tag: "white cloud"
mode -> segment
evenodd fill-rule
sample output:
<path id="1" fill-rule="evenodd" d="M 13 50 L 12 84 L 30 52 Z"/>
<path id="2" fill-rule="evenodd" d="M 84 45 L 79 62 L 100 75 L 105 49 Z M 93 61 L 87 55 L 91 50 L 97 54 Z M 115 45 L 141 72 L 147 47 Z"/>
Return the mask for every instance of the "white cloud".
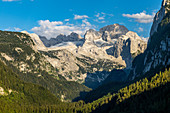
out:
<path id="1" fill-rule="evenodd" d="M 14 27 L 14 30 L 17 31 L 21 31 L 21 29 L 16 27 Z"/>
<path id="2" fill-rule="evenodd" d="M 100 17 L 97 19 L 101 20 L 106 19 L 104 17 Z"/>
<path id="3" fill-rule="evenodd" d="M 139 32 L 143 32 L 144 31 L 143 28 L 139 27 L 137 31 Z"/>
<path id="4" fill-rule="evenodd" d="M 100 15 L 100 13 L 98 13 L 94 16 L 99 17 Z"/>
<path id="5" fill-rule="evenodd" d="M 50 22 L 49 20 L 42 21 L 44 20 L 40 20 L 39 23 L 40 25 L 45 27 L 48 26 L 49 27 L 58 25 L 62 25 L 63 23 L 64 22 L 58 21 L 54 21 Z"/>
<path id="6" fill-rule="evenodd" d="M 134 14 L 122 14 L 122 16 L 135 19 L 135 21 L 139 22 L 140 23 L 149 23 L 153 22 L 153 19 L 155 14 L 153 13 L 152 15 L 146 14 L 146 13 L 144 10 L 143 12 Z"/>
<path id="7" fill-rule="evenodd" d="M 63 21 L 67 21 L 65 22 L 70 21 L 70 19 L 66 19 Z"/>
<path id="8" fill-rule="evenodd" d="M 3 30 L 8 31 L 21 31 L 22 29 L 15 27 L 11 28 L 11 27 L 8 28 Z"/>
<path id="9" fill-rule="evenodd" d="M 10 2 L 17 1 L 21 1 L 19 0 L 1 0 L 4 2 Z"/>
<path id="10" fill-rule="evenodd" d="M 49 20 L 42 20 L 38 21 L 39 25 L 40 25 L 39 27 L 35 27 L 30 30 L 34 32 L 37 34 L 42 36 L 46 36 L 49 39 L 53 37 L 55 37 L 62 33 L 66 35 L 68 35 L 72 32 L 75 32 L 81 35 L 85 35 L 84 34 L 86 31 L 87 30 L 91 28 L 93 28 L 93 27 L 87 19 L 83 19 L 85 20 L 82 20 L 82 23 L 78 25 L 76 23 L 76 25 L 68 23 L 68 22 L 65 24 L 61 23 L 63 22 L 58 21 L 54 21 L 50 22 Z"/>
<path id="11" fill-rule="evenodd" d="M 98 13 L 95 15 L 93 15 L 97 18 L 93 20 L 96 22 L 101 23 L 105 23 L 104 18 L 105 20 L 106 13 L 100 12 L 102 13 Z"/>
<path id="12" fill-rule="evenodd" d="M 62 33 L 63 34 L 68 35 L 72 32 L 75 32 L 83 36 L 85 32 L 89 29 L 93 29 L 98 28 L 90 23 L 95 21 L 99 23 L 106 23 L 106 18 L 109 17 L 114 16 L 111 14 L 107 14 L 102 12 L 100 13 L 95 13 L 97 14 L 93 16 L 95 17 L 90 17 L 86 15 L 74 15 L 74 17 L 69 19 L 67 18 L 62 21 L 55 21 L 43 20 L 39 20 L 38 22 L 39 26 L 35 26 L 30 30 L 37 34 L 42 36 L 46 36 L 48 39 L 53 38 L 57 36 Z M 74 23 L 71 23 L 72 22 Z"/>
<path id="13" fill-rule="evenodd" d="M 87 19 L 83 19 L 85 20 L 82 20 L 82 23 L 86 24 L 88 26 L 92 26 L 90 23 L 90 21 L 89 23 Z"/>
<path id="14" fill-rule="evenodd" d="M 106 21 L 102 20 L 104 21 L 97 20 L 99 19 L 94 19 L 95 22 L 102 23 L 106 23 Z"/>
<path id="15" fill-rule="evenodd" d="M 102 21 L 99 23 L 106 23 L 106 21 Z"/>
<path id="16" fill-rule="evenodd" d="M 81 19 L 90 18 L 86 15 L 74 15 L 74 19 L 77 20 L 77 19 Z"/>
<path id="17" fill-rule="evenodd" d="M 95 14 L 97 15 L 93 15 L 97 18 L 96 19 L 92 19 L 96 22 L 101 23 L 106 23 L 105 19 L 108 17 L 110 17 L 108 18 L 115 16 L 113 14 L 109 14 L 102 12 L 100 13 Z"/>

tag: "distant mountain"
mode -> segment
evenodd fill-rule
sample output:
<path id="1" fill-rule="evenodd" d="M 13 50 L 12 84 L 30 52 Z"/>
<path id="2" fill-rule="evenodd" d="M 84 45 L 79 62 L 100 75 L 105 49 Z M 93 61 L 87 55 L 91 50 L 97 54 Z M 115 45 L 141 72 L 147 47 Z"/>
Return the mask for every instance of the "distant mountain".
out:
<path id="1" fill-rule="evenodd" d="M 136 57 L 133 63 L 131 74 L 130 73 L 129 79 L 134 79 L 137 77 L 146 76 L 155 74 L 155 73 L 165 69 L 166 67 L 167 69 L 170 65 L 170 1 L 168 0 L 163 0 L 161 7 L 161 8 L 156 14 L 154 18 L 154 20 L 150 33 L 150 37 L 148 42 L 148 46 L 144 53 Z"/>
<path id="2" fill-rule="evenodd" d="M 87 31 L 83 40 L 76 33 L 72 33 L 68 36 L 60 35 L 60 38 L 54 41 L 57 44 L 50 47 L 46 47 L 41 40 L 38 35 L 34 34 L 30 34 L 25 31 L 21 33 L 16 32 L 12 32 L 0 31 L 0 47 L 3 49 L 0 49 L 0 56 L 1 60 L 5 62 L 9 66 L 13 68 L 17 73 L 22 73 L 21 79 L 27 81 L 38 84 L 49 89 L 52 93 L 56 95 L 60 98 L 65 101 L 70 101 L 80 95 L 80 91 L 89 91 L 91 90 L 85 86 L 87 86 L 94 89 L 100 85 L 109 76 L 110 72 L 114 69 L 123 69 L 125 68 L 130 69 L 133 58 L 144 51 L 146 47 L 146 42 L 141 39 L 135 32 L 129 31 L 123 26 L 117 24 L 113 24 L 100 29 L 100 31 L 90 30 Z M 120 76 L 113 75 L 116 77 L 110 77 L 114 80 L 111 81 L 121 81 L 126 79 L 124 78 L 119 79 Z M 56 84 L 66 84 L 61 86 Z M 79 90 L 71 90 L 75 88 Z M 71 82 L 72 86 L 69 86 Z M 63 91 L 59 91 L 60 88 Z M 104 35 L 107 33 L 109 35 Z M 68 81 L 73 81 L 69 82 Z"/>
<path id="3" fill-rule="evenodd" d="M 59 35 L 55 40 L 54 38 L 50 39 L 52 43 L 49 45 L 53 45 L 45 48 L 43 47 L 38 47 L 41 52 L 51 64 L 55 68 L 57 68 L 59 74 L 63 76 L 69 81 L 76 81 L 80 83 L 84 83 L 87 86 L 91 88 L 96 88 L 100 83 L 106 79 L 112 69 L 121 69 L 126 68 L 130 70 L 133 58 L 142 53 L 143 53 L 147 46 L 147 42 L 143 41 L 136 33 L 128 30 L 125 26 L 117 24 L 112 24 L 114 25 L 109 25 L 102 28 L 98 31 L 91 29 L 85 32 L 84 39 L 79 38 L 81 37 L 75 33 L 71 33 L 71 34 L 67 36 L 63 35 Z M 49 41 L 44 38 L 40 37 L 46 46 Z M 34 42 L 38 42 L 39 42 L 39 38 L 38 40 Z M 37 43 L 37 47 L 40 44 Z M 125 78 L 119 80 L 125 80 Z"/>
<path id="4" fill-rule="evenodd" d="M 155 16 L 150 38 L 146 48 L 146 42 L 141 39 L 136 33 L 128 30 L 123 26 L 117 24 L 106 26 L 97 31 L 91 29 L 86 32 L 83 40 L 63 42 L 57 44 L 50 47 L 45 47 L 38 35 L 29 33 L 25 31 L 21 33 L 17 32 L 0 31 L 0 108 L 0 112 L 6 113 L 17 112 L 25 113 L 40 112 L 75 113 L 73 112 L 83 113 L 87 113 L 91 112 L 96 113 L 133 113 L 168 113 L 170 110 L 169 92 L 170 86 L 170 30 L 170 0 L 163 0 L 161 9 Z M 69 102 L 78 99 L 83 95 L 85 98 L 87 103 L 81 100 L 77 102 Z M 94 88 L 94 90 L 87 94 L 91 89 L 87 87 Z"/>
<path id="5" fill-rule="evenodd" d="M 82 40 L 82 37 L 76 33 L 72 32 L 71 34 L 67 36 L 63 34 L 58 35 L 56 38 L 50 38 L 49 40 L 44 36 L 39 36 L 42 41 L 46 47 L 50 47 L 63 42 L 69 42 L 78 41 Z"/>

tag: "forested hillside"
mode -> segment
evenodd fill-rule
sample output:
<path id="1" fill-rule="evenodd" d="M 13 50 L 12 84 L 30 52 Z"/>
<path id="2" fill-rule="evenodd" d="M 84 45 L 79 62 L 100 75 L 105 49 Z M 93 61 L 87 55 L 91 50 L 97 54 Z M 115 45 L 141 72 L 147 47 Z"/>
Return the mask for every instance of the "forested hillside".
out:
<path id="1" fill-rule="evenodd" d="M 27 83 L 20 80 L 18 75 L 14 73 L 11 69 L 6 66 L 0 61 L 0 90 L 1 88 L 0 95 L 0 112 L 4 112 L 2 113 L 9 112 L 23 112 L 23 110 L 28 110 L 33 107 L 37 106 L 46 105 L 60 104 L 62 102 L 58 99 L 52 94 L 49 91 L 42 87 L 31 83 Z"/>
<path id="2" fill-rule="evenodd" d="M 71 103 L 63 103 L 47 90 L 40 86 L 33 84 L 24 82 L 19 79 L 17 74 L 13 73 L 11 69 L 7 67 L 0 61 L 0 78 L 1 76 L 0 83 L 1 90 L 0 101 L 1 105 L 0 107 L 0 111 L 4 113 L 11 112 L 19 112 L 23 113 L 30 112 L 28 113 L 35 112 L 65 112 L 69 113 L 76 112 L 104 112 L 131 112 L 155 112 L 153 113 L 160 112 L 168 112 L 169 108 L 170 100 L 169 101 L 170 96 L 168 92 L 170 88 L 170 70 L 166 70 L 165 72 L 157 74 L 150 79 L 145 78 L 119 90 L 118 93 L 110 94 L 90 103 L 86 103 L 82 101 Z"/>
<path id="3" fill-rule="evenodd" d="M 76 82 L 70 82 L 68 81 L 63 77 L 57 73 L 57 69 L 54 68 L 45 58 L 43 54 L 42 54 L 36 49 L 35 44 L 31 37 L 23 33 L 6 31 L 0 31 L 0 59 L 16 73 L 18 74 L 20 79 L 24 81 L 37 84 L 47 89 L 52 93 L 62 100 L 65 101 L 71 101 L 75 98 L 79 96 L 80 92 L 87 92 L 91 90 L 91 89 L 83 85 Z"/>
<path id="4" fill-rule="evenodd" d="M 166 112 L 169 110 L 170 100 L 169 101 L 170 96 L 168 92 L 170 88 L 170 70 L 166 70 L 165 72 L 157 74 L 150 79 L 145 78 L 134 83 L 130 85 L 119 90 L 118 93 L 110 94 L 90 103 L 86 104 L 81 111 L 86 111 L 88 108 L 89 112 L 106 112 L 113 111 L 118 113 L 119 112 L 126 112 L 126 111 L 130 113 L 133 112 L 140 112 L 142 113 L 142 111 L 150 113 L 151 112 L 155 113 L 160 112 Z"/>

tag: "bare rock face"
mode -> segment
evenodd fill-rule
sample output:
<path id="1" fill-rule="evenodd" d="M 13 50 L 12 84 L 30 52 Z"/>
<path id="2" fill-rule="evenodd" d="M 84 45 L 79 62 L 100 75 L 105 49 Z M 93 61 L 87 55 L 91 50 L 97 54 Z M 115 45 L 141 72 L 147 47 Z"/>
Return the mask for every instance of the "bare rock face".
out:
<path id="1" fill-rule="evenodd" d="M 163 0 L 162 3 L 161 8 L 156 14 L 154 18 L 153 24 L 150 32 L 150 36 L 152 36 L 156 31 L 157 33 L 157 29 L 159 24 L 162 20 L 165 15 L 167 14 L 170 9 L 168 7 L 164 7 L 170 4 L 170 1 L 168 0 Z M 150 40 L 149 41 L 150 43 Z"/>
<path id="2" fill-rule="evenodd" d="M 33 40 L 35 44 L 37 50 L 46 50 L 47 49 L 43 43 L 40 39 L 38 35 L 34 33 L 31 34 L 26 31 L 22 31 L 22 33 L 29 35 Z"/>
<path id="3" fill-rule="evenodd" d="M 105 27 L 101 28 L 99 32 L 103 34 L 102 39 L 103 37 L 103 40 L 107 41 L 111 41 L 111 39 L 116 39 L 120 37 L 121 35 L 125 35 L 128 31 L 128 29 L 122 25 L 116 24 L 112 24 L 114 25 L 109 25 Z"/>
<path id="4" fill-rule="evenodd" d="M 56 39 L 51 39 L 52 42 L 58 44 L 54 46 L 52 46 L 41 52 L 54 68 L 56 68 L 59 74 L 66 78 L 69 81 L 76 81 L 80 83 L 91 84 L 95 85 L 96 88 L 100 83 L 106 79 L 109 74 L 113 69 L 117 69 L 130 68 L 132 63 L 133 58 L 144 51 L 146 47 L 147 44 L 134 32 L 130 31 L 125 27 L 121 25 L 115 24 L 101 28 L 99 32 L 92 29 L 91 29 L 85 32 L 84 39 L 83 39 L 77 34 L 76 33 L 72 33 L 68 36 L 62 35 L 64 34 L 59 35 Z"/>
<path id="5" fill-rule="evenodd" d="M 135 57 L 141 53 L 143 53 L 147 46 L 146 42 L 141 39 L 135 32 L 130 31 L 128 32 L 124 35 L 123 35 L 117 39 L 117 40 L 113 46 L 113 48 L 109 49 L 108 48 L 108 53 L 113 55 L 114 57 L 119 58 L 117 57 L 122 57 L 122 58 L 126 63 L 126 68 L 131 68 L 132 61 L 134 57 Z"/>
<path id="6" fill-rule="evenodd" d="M 92 54 L 95 56 L 103 55 L 104 56 L 108 56 L 108 55 L 112 56 L 117 59 L 120 58 L 126 63 L 126 68 L 130 68 L 132 63 L 133 58 L 140 54 L 141 53 L 143 53 L 147 46 L 147 43 L 140 38 L 135 32 L 129 31 L 126 27 L 116 24 L 112 24 L 114 25 L 111 25 L 101 28 L 99 32 L 92 30 L 87 31 L 85 35 L 85 42 L 81 49 L 81 51 L 83 51 L 82 48 L 84 48 L 84 50 L 88 51 L 87 54 Z M 99 55 L 94 55 L 94 54 L 98 54 Z"/>
<path id="7" fill-rule="evenodd" d="M 88 41 L 93 41 L 101 38 L 101 33 L 98 32 L 92 29 L 91 29 L 87 31 L 85 35 L 85 40 Z"/>
<path id="8" fill-rule="evenodd" d="M 146 75 L 144 76 L 150 75 L 155 75 L 155 73 L 157 73 L 169 67 L 170 63 L 170 20 L 170 1 L 168 0 L 163 0 L 161 7 L 161 8 L 157 13 L 155 16 L 153 24 L 151 29 L 149 41 L 147 47 L 147 48 L 144 53 L 136 57 L 134 61 L 133 62 L 132 70 L 129 76 L 129 79 L 136 79 L 134 78 L 139 76 Z"/>

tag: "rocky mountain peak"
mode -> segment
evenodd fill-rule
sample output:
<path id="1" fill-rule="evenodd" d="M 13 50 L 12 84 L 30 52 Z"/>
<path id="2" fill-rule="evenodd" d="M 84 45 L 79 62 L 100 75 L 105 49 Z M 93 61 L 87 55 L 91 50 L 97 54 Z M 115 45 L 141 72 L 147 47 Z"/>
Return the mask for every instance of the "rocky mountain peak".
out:
<path id="1" fill-rule="evenodd" d="M 77 39 L 78 40 L 83 38 L 78 34 L 74 32 L 71 33 L 71 34 L 66 37 L 70 36 L 69 37 Z"/>
<path id="2" fill-rule="evenodd" d="M 93 41 L 101 38 L 101 33 L 98 32 L 93 29 L 88 29 L 90 30 L 86 31 L 85 36 L 84 36 L 86 41 Z"/>
<path id="3" fill-rule="evenodd" d="M 126 37 L 127 36 L 130 38 L 141 40 L 142 40 L 141 37 L 138 36 L 138 34 L 132 31 L 130 31 L 126 33 Z"/>
<path id="4" fill-rule="evenodd" d="M 61 34 L 60 34 L 55 38 L 65 38 L 66 36 L 67 35 Z M 55 39 L 54 37 L 53 39 Z"/>
<path id="5" fill-rule="evenodd" d="M 112 24 L 114 25 L 109 25 L 104 27 L 100 29 L 100 32 L 108 31 L 109 32 L 113 31 L 116 32 L 120 31 L 125 32 L 123 31 L 128 32 L 128 30 L 125 26 L 117 24 Z"/>
<path id="6" fill-rule="evenodd" d="M 103 40 L 107 41 L 112 39 L 116 39 L 120 37 L 122 35 L 124 35 L 129 31 L 125 26 L 117 24 L 112 24 L 114 25 L 109 25 L 104 27 L 100 29 L 100 33 L 104 33 L 103 34 L 102 38 L 103 36 Z"/>
<path id="7" fill-rule="evenodd" d="M 34 33 L 31 33 L 31 34 L 26 31 L 22 31 L 22 33 L 26 34 L 31 37 L 35 44 L 35 48 L 34 49 L 36 48 L 38 50 L 46 50 L 47 49 L 44 45 L 42 41 L 40 39 L 38 35 Z"/>
<path id="8" fill-rule="evenodd" d="M 29 33 L 26 31 L 22 31 L 20 32 L 28 35 Z"/>
<path id="9" fill-rule="evenodd" d="M 162 8 L 167 5 L 168 5 L 170 1 L 168 0 L 163 0 L 162 3 L 161 8 Z"/>
<path id="10" fill-rule="evenodd" d="M 114 25 L 109 25 L 104 27 L 99 30 L 99 32 L 92 29 L 88 30 L 85 35 L 85 40 L 89 41 L 93 41 L 101 38 L 105 41 L 110 42 L 113 40 L 111 39 L 118 39 L 120 36 L 125 35 L 127 35 L 125 34 L 129 31 L 125 26 L 117 24 L 112 24 Z"/>

